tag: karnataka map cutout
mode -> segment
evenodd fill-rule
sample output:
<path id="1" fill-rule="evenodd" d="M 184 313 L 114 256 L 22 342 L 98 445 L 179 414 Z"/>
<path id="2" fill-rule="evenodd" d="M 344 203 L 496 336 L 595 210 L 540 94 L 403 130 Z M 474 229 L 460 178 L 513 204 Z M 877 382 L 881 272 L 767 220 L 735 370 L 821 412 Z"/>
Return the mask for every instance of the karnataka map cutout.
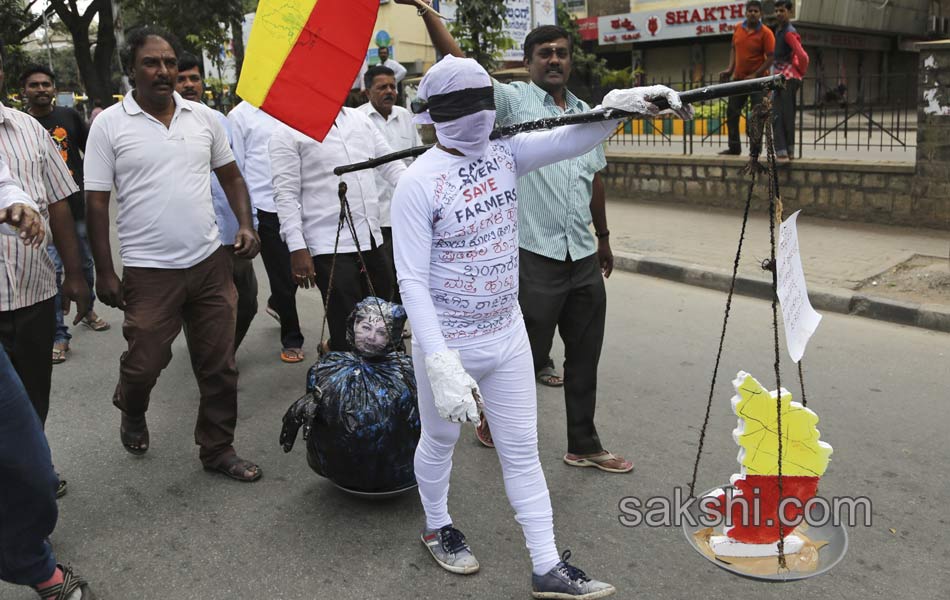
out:
<path id="1" fill-rule="evenodd" d="M 728 508 L 733 524 L 724 528 L 723 535 L 711 535 L 708 546 L 716 555 L 738 557 L 777 556 L 779 539 L 778 436 L 776 392 L 767 390 L 751 375 L 740 371 L 733 383 L 738 394 L 731 399 L 732 408 L 740 420 L 732 435 L 740 448 L 738 458 L 740 473 L 732 475 L 730 481 L 734 488 L 733 498 L 742 497 L 746 503 L 726 503 L 723 489 L 714 490 L 705 498 L 714 497 L 719 501 L 709 504 L 723 512 Z M 792 524 L 801 516 L 808 501 L 816 496 L 819 480 L 826 470 L 833 447 L 819 439 L 817 414 L 792 399 L 791 394 L 783 388 L 781 395 L 782 437 L 782 498 L 798 498 L 798 503 L 785 503 L 784 554 L 794 554 L 804 546 L 803 538 L 792 534 L 795 528 Z M 752 509 L 756 504 L 758 508 L 757 519 Z"/>

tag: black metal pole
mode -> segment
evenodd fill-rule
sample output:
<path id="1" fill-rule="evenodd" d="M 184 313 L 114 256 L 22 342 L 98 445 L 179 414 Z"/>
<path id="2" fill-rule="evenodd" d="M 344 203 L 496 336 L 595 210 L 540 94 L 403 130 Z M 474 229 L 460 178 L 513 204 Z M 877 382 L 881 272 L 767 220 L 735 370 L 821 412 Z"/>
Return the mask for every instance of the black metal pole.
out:
<path id="1" fill-rule="evenodd" d="M 684 104 L 689 104 L 738 95 L 743 95 L 783 88 L 786 79 L 782 74 L 773 76 L 716 84 L 681 92 L 680 97 Z M 526 132 L 547 129 L 562 126 L 636 117 L 639 114 L 613 109 L 603 109 L 590 112 L 546 118 L 498 128 L 491 133 L 490 140 Z M 407 149 L 362 162 L 334 168 L 334 174 L 338 176 L 355 171 L 373 168 L 386 163 L 420 155 L 429 149 L 431 144 Z M 652 102 L 661 110 L 667 110 L 669 106 L 665 98 L 658 98 Z"/>

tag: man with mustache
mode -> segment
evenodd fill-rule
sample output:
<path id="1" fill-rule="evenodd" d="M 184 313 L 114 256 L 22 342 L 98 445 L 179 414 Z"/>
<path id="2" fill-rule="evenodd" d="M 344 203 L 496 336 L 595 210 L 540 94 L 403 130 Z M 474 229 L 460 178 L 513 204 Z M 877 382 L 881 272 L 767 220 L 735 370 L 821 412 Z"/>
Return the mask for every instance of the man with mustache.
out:
<path id="1" fill-rule="evenodd" d="M 55 75 L 47 66 L 36 64 L 27 67 L 21 74 L 20 81 L 23 95 L 27 102 L 27 112 L 37 120 L 48 132 L 60 151 L 79 190 L 67 199 L 74 221 L 81 256 L 83 273 L 90 290 L 90 312 L 83 316 L 82 323 L 94 331 L 107 331 L 111 326 L 98 316 L 93 309 L 95 298 L 93 290 L 95 281 L 94 272 L 95 266 L 88 240 L 85 219 L 85 205 L 82 192 L 83 159 L 80 153 L 84 152 L 88 130 L 81 116 L 73 108 L 54 106 L 53 99 L 56 95 Z M 72 336 L 62 314 L 62 301 L 59 293 L 56 298 L 56 333 L 51 357 L 53 365 L 67 361 Z M 47 249 L 56 267 L 58 283 L 62 280 L 63 264 L 57 249 L 52 243 Z"/>
<path id="2" fill-rule="evenodd" d="M 395 104 L 397 96 L 397 78 L 393 70 L 385 66 L 374 66 L 367 71 L 364 80 L 366 91 L 369 101 L 356 109 L 367 115 L 389 144 L 394 152 L 421 145 L 421 139 L 413 122 L 411 113 L 406 109 Z M 379 203 L 380 225 L 384 240 L 383 249 L 393 269 L 393 281 L 395 281 L 395 268 L 393 260 L 392 239 L 392 232 L 390 216 L 390 204 L 394 188 L 385 178 L 380 171 L 376 170 L 376 183 L 379 194 Z M 394 286 L 394 299 L 401 303 L 398 288 Z M 411 164 L 411 159 L 405 159 L 405 165 Z"/>
<path id="3" fill-rule="evenodd" d="M 171 345 L 183 327 L 201 396 L 195 438 L 203 467 L 246 483 L 260 479 L 262 470 L 256 465 L 237 456 L 233 444 L 237 413 L 237 372 L 233 355 L 237 297 L 232 278 L 232 255 L 221 246 L 210 191 L 210 171 L 216 174 L 239 224 L 234 241 L 234 255 L 250 259 L 258 253 L 260 242 L 253 228 L 248 192 L 228 143 L 226 132 L 210 108 L 184 99 L 175 92 L 180 51 L 171 35 L 145 26 L 129 35 L 126 62 L 135 89 L 100 115 L 91 128 L 87 147 L 85 182 L 90 237 L 97 265 L 97 292 L 102 302 L 125 311 L 123 333 L 129 345 L 120 360 L 120 377 L 112 401 L 121 412 L 120 439 L 126 451 L 138 456 L 148 451 L 150 439 L 145 416 L 153 386 L 171 359 Z M 109 234 L 109 202 L 114 186 L 118 209 L 117 225 L 124 275 L 120 280 L 114 269 Z"/>
<path id="4" fill-rule="evenodd" d="M 594 423 L 599 359 L 603 342 L 606 313 L 605 280 L 613 270 L 613 257 L 609 242 L 603 183 L 598 173 L 607 166 L 603 148 L 599 146 L 584 155 L 547 166 L 518 178 L 519 205 L 520 287 L 519 298 L 530 343 L 538 382 L 551 386 L 564 386 L 567 421 L 567 451 L 562 460 L 570 466 L 591 467 L 610 473 L 627 473 L 634 469 L 633 463 L 604 449 Z M 498 126 L 588 111 L 590 107 L 566 88 L 571 72 L 573 43 L 567 30 L 547 24 L 531 31 L 524 41 L 524 63 L 532 81 L 507 84 L 493 81 Z M 464 54 L 439 18 L 427 11 L 422 15 L 436 50 L 462 58 Z M 550 355 L 555 327 L 559 331 L 565 347 L 564 378 L 557 377 Z M 493 444 L 484 418 L 477 434 L 483 445 Z M 596 233 L 589 232 L 592 222 Z M 407 4 L 412 0 L 395 0 Z"/>
<path id="5" fill-rule="evenodd" d="M 234 243 L 239 224 L 216 175 L 211 173 L 211 193 L 221 244 L 232 254 L 233 270 L 232 274 L 238 297 L 234 348 L 236 352 L 246 334 L 258 308 L 257 298 L 258 286 L 252 261 L 234 253 Z M 197 57 L 189 53 L 183 53 L 179 59 L 176 91 L 186 100 L 203 104 L 204 91 L 203 78 Z M 226 132 L 230 143 L 232 139 L 230 123 L 227 117 L 217 110 L 212 110 L 215 116 Z"/>

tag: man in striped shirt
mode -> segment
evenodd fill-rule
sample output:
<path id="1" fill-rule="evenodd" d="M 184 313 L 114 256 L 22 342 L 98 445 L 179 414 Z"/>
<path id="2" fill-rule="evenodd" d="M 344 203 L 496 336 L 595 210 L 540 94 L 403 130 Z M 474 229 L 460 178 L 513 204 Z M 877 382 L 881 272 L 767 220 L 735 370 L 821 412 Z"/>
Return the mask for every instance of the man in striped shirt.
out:
<path id="1" fill-rule="evenodd" d="M 568 441 L 564 462 L 570 466 L 593 467 L 611 473 L 631 472 L 634 464 L 603 449 L 594 422 L 598 366 L 603 340 L 606 312 L 606 292 L 603 279 L 612 273 L 613 263 L 606 218 L 604 188 L 598 173 L 607 166 L 602 148 L 596 148 L 587 154 L 542 168 L 518 180 L 520 285 L 519 300 L 531 345 L 536 373 L 543 376 L 553 374 L 550 352 L 555 328 L 559 330 L 565 347 L 564 380 Z M 507 84 L 493 81 L 498 126 L 590 110 L 588 105 L 572 94 L 566 87 L 571 71 L 572 42 L 568 31 L 556 26 L 540 26 L 529 33 L 524 42 L 525 62 L 532 82 Z M 438 17 L 427 10 L 422 16 L 437 51 L 464 58 L 464 54 Z M 490 446 L 490 434 L 481 426 L 478 439 Z M 597 240 L 589 228 L 592 222 Z"/>
<path id="2" fill-rule="evenodd" d="M 56 271 L 44 244 L 42 248 L 25 247 L 12 236 L 1 236 L 0 241 L 0 259 L 5 270 L 0 277 L 0 340 L 24 384 L 33 405 L 44 424 L 48 413 L 52 366 L 50 356 L 52 352 L 56 321 L 55 315 Z M 63 159 L 46 130 L 30 115 L 0 105 L 0 158 L 8 165 L 13 179 L 37 205 L 40 213 L 48 222 L 65 267 L 65 275 L 62 286 L 64 312 L 68 314 L 70 300 L 77 302 L 78 310 L 73 325 L 89 312 L 89 290 L 83 276 L 74 223 L 68 202 L 60 202 L 79 191 Z M 4 84 L 3 54 L 0 48 L 0 90 Z"/>

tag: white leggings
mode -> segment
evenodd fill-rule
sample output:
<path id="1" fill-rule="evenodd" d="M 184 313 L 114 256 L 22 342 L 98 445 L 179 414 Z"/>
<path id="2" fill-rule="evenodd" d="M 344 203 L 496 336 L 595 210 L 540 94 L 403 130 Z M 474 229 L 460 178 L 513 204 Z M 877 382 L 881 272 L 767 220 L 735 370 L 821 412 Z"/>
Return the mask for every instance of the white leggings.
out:
<path id="1" fill-rule="evenodd" d="M 459 350 L 464 368 L 478 383 L 502 470 L 508 499 L 523 530 L 535 574 L 545 574 L 559 562 L 553 528 L 553 514 L 548 490 L 538 455 L 537 418 L 537 403 L 531 351 L 523 321 L 512 326 L 516 330 L 503 338 L 494 338 L 483 346 Z M 425 370 L 424 354 L 414 344 L 413 355 L 422 428 L 421 438 L 415 454 L 414 468 L 428 528 L 437 528 L 453 523 L 447 508 L 447 501 L 454 448 L 462 426 L 442 419 L 438 414 Z"/>

